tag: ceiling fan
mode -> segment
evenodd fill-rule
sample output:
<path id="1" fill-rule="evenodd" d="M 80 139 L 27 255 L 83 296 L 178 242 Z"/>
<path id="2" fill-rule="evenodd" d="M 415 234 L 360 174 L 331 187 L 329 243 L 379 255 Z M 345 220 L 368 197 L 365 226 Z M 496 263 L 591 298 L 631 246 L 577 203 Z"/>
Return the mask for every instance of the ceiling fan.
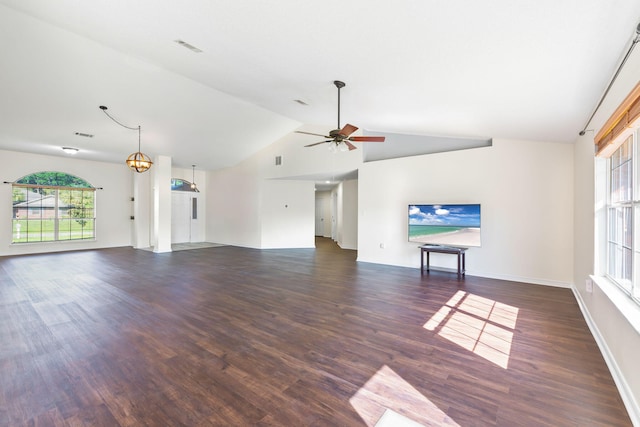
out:
<path id="1" fill-rule="evenodd" d="M 359 128 L 350 124 L 347 124 L 341 128 L 340 123 L 340 89 L 346 86 L 344 82 L 337 80 L 333 82 L 338 90 L 338 124 L 337 129 L 331 130 L 328 136 L 319 134 L 301 131 L 295 131 L 299 133 L 318 136 L 328 139 L 323 141 L 318 142 L 307 145 L 304 147 L 310 147 L 326 143 L 331 143 L 330 148 L 334 150 L 349 151 L 356 149 L 357 147 L 350 142 L 384 142 L 385 138 L 384 136 L 349 136 Z"/>

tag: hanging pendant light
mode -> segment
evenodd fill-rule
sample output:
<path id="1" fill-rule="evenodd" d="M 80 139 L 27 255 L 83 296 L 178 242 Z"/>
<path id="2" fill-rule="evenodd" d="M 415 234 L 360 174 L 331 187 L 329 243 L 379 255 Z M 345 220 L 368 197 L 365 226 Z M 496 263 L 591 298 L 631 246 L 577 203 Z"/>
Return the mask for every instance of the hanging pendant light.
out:
<path id="1" fill-rule="evenodd" d="M 191 187 L 192 191 L 196 192 L 200 192 L 199 191 L 195 182 L 195 166 L 197 165 L 192 165 L 192 178 Z"/>
<path id="2" fill-rule="evenodd" d="M 139 142 L 138 147 L 138 151 L 132 154 L 127 158 L 126 163 L 130 169 L 140 173 L 147 171 L 153 163 L 150 158 L 140 151 L 140 135 L 141 131 L 140 126 L 138 126 Z"/>
<path id="3" fill-rule="evenodd" d="M 138 151 L 132 154 L 127 158 L 126 163 L 129 168 L 134 171 L 140 173 L 146 172 L 150 168 L 153 163 L 148 156 L 141 152 L 141 128 L 140 124 L 137 128 L 127 126 L 117 121 L 117 120 L 107 113 L 107 106 L 100 106 L 99 108 L 112 120 L 116 123 L 125 128 L 138 131 Z"/>

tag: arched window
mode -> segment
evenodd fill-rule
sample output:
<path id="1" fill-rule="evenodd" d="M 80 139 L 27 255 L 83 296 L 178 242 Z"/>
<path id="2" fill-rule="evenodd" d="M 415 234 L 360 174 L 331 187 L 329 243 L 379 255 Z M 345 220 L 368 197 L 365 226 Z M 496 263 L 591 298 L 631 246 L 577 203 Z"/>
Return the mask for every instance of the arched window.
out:
<path id="1" fill-rule="evenodd" d="M 31 174 L 21 178 L 13 183 L 12 188 L 13 202 L 12 243 L 22 243 L 95 239 L 95 188 L 86 181 L 80 178 L 66 173 L 45 171 Z"/>
<path id="2" fill-rule="evenodd" d="M 195 185 L 188 181 L 183 179 L 176 178 L 172 178 L 171 181 L 171 190 L 174 191 L 200 192 L 199 191 Z"/>

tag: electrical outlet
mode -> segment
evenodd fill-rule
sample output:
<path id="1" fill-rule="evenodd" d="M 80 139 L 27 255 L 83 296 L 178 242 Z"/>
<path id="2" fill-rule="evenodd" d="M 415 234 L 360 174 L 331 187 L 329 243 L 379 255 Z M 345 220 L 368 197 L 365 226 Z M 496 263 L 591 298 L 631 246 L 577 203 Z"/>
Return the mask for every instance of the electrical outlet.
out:
<path id="1" fill-rule="evenodd" d="M 386 248 L 385 247 L 385 244 L 384 243 L 380 243 L 379 247 L 382 249 Z"/>
<path id="2" fill-rule="evenodd" d="M 593 283 L 592 279 L 588 278 L 587 278 L 585 282 L 585 289 L 587 293 L 592 293 L 593 291 Z"/>

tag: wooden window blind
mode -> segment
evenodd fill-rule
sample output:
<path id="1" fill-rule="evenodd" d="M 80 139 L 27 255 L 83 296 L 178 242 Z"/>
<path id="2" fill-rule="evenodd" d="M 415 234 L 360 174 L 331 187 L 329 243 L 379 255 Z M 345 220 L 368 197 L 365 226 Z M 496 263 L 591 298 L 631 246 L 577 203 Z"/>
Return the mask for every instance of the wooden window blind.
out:
<path id="1" fill-rule="evenodd" d="M 634 121 L 640 117 L 640 82 L 639 82 L 602 127 L 596 136 L 594 141 L 596 145 L 596 156 L 603 157 L 608 157 L 624 142 L 622 137 L 617 143 L 616 138 L 632 125 Z"/>

